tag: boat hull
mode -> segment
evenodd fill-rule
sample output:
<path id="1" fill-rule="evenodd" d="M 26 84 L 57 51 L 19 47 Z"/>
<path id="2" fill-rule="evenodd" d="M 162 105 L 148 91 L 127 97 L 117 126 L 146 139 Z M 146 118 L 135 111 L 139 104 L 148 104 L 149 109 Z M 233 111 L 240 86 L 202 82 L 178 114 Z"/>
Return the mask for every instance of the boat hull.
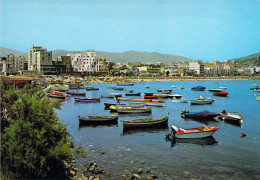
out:
<path id="1" fill-rule="evenodd" d="M 143 119 L 143 123 L 142 120 L 125 121 L 122 121 L 123 127 L 124 129 L 129 128 L 138 128 L 136 127 L 142 128 L 147 127 L 160 126 L 166 124 L 168 124 L 168 117 L 165 117 L 161 118 L 157 118 L 159 119 L 154 118 L 154 121 L 149 121 L 150 118 L 146 119 Z M 145 122 L 147 119 L 148 121 L 147 122 Z M 141 122 L 138 122 L 139 121 Z"/>
<path id="2" fill-rule="evenodd" d="M 152 110 L 152 108 L 118 108 L 117 111 L 119 113 L 150 113 Z"/>
<path id="3" fill-rule="evenodd" d="M 199 105 L 212 104 L 213 101 L 208 101 L 210 100 L 206 101 L 192 100 L 190 100 L 192 106 L 193 105 Z"/>
<path id="4" fill-rule="evenodd" d="M 117 123 L 118 117 L 119 116 L 109 116 L 105 118 L 94 117 L 90 118 L 86 117 L 79 117 L 81 116 L 78 117 L 79 119 L 80 124 L 100 124 L 113 123 Z"/>
<path id="5" fill-rule="evenodd" d="M 179 131 L 175 133 L 175 138 L 185 139 L 202 138 L 209 137 L 213 135 L 216 131 L 217 129 L 218 131 L 218 127 L 212 127 L 208 128 L 200 127 L 198 128 L 194 128 L 182 130 L 177 130 Z"/>

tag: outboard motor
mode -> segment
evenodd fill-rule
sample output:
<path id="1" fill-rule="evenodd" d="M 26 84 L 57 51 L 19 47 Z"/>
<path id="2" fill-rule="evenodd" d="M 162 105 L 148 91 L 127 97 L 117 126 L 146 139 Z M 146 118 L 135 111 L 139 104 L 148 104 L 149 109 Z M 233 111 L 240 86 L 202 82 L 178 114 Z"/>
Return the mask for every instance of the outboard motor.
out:
<path id="1" fill-rule="evenodd" d="M 181 115 L 185 114 L 183 113 L 187 113 L 191 112 L 187 109 L 183 110 L 185 111 L 181 111 Z"/>

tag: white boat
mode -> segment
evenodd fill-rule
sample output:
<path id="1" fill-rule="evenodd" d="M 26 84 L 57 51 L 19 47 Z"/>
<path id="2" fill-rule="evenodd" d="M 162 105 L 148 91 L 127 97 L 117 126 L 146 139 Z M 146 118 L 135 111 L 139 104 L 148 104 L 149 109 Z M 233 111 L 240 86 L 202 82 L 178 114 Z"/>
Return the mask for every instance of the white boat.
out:
<path id="1" fill-rule="evenodd" d="M 117 97 L 118 100 L 123 101 L 128 101 L 134 99 L 131 97 Z"/>
<path id="2" fill-rule="evenodd" d="M 187 103 L 188 101 L 188 99 L 184 99 L 180 98 L 182 99 L 173 99 L 170 101 L 174 102 Z"/>
<path id="3" fill-rule="evenodd" d="M 115 97 L 122 97 L 122 93 L 109 93 L 109 95 L 111 95 Z"/>
<path id="4" fill-rule="evenodd" d="M 226 120 L 227 120 L 240 123 L 241 125 L 243 122 L 242 118 L 243 119 L 237 112 L 226 112 L 224 109 L 220 114 L 221 119 Z"/>
<path id="5" fill-rule="evenodd" d="M 211 136 L 220 128 L 216 127 L 198 127 L 186 129 L 178 128 L 174 125 L 171 126 L 172 131 L 174 134 L 175 138 L 185 139 L 196 138 L 203 138 Z"/>
<path id="6" fill-rule="evenodd" d="M 147 102 L 146 105 L 151 106 L 164 107 L 166 107 L 166 104 L 161 102 Z"/>
<path id="7" fill-rule="evenodd" d="M 173 86 L 170 87 L 174 88 L 178 88 L 178 86 L 171 85 Z"/>
<path id="8" fill-rule="evenodd" d="M 254 89 L 253 92 L 260 92 L 260 89 Z"/>
<path id="9" fill-rule="evenodd" d="M 228 87 L 218 87 L 221 89 L 228 89 Z"/>
<path id="10" fill-rule="evenodd" d="M 117 110 L 118 113 L 148 113 L 152 111 L 152 108 L 150 107 L 118 107 Z"/>
<path id="11" fill-rule="evenodd" d="M 182 95 L 178 94 L 175 94 L 167 96 L 170 98 L 181 99 L 182 97 Z"/>
<path id="12" fill-rule="evenodd" d="M 219 92 L 224 90 L 221 89 L 210 89 L 207 91 L 212 92 Z"/>
<path id="13" fill-rule="evenodd" d="M 147 88 L 149 88 L 149 85 L 144 86 Z"/>
<path id="14" fill-rule="evenodd" d="M 259 94 L 256 98 L 257 101 L 260 101 L 260 96 Z"/>

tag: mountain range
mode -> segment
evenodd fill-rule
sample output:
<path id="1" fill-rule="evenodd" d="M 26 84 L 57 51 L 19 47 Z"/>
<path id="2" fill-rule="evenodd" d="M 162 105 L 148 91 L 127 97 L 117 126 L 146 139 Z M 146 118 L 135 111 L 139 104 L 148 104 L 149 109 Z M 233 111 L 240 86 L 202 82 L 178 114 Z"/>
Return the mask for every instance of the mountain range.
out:
<path id="1" fill-rule="evenodd" d="M 149 52 L 133 51 L 129 51 L 121 53 L 112 52 L 96 51 L 97 55 L 97 57 L 103 57 L 107 59 L 108 61 L 119 62 L 173 62 L 171 61 L 178 62 L 186 62 L 191 61 L 193 60 L 186 57 L 176 55 L 162 54 L 155 52 Z M 12 49 L 1 47 L 0 48 L 0 57 L 5 56 L 9 54 L 13 54 L 16 56 L 24 56 L 27 60 L 27 53 L 18 51 Z M 53 58 L 56 58 L 60 56 L 65 56 L 76 51 L 56 50 L 52 51 Z M 260 51 L 259 53 L 254 54 L 244 57 L 238 58 L 235 60 L 244 60 L 254 58 L 258 58 L 260 55 Z M 80 52 L 82 53 L 85 51 L 77 51 L 75 52 Z"/>

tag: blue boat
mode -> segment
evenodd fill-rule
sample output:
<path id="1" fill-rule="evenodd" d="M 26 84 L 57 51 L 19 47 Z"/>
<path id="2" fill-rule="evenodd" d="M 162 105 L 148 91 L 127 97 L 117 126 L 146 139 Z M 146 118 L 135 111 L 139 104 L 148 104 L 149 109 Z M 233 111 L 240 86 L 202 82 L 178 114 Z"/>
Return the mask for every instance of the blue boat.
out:
<path id="1" fill-rule="evenodd" d="M 206 110 L 198 112 L 190 112 L 187 110 L 183 111 L 180 113 L 185 116 L 183 117 L 190 118 L 213 118 L 219 115 L 219 113 L 217 113 L 211 112 Z"/>
<path id="2" fill-rule="evenodd" d="M 141 92 L 134 92 L 132 93 L 125 93 L 125 96 L 141 96 Z"/>
<path id="3" fill-rule="evenodd" d="M 198 91 L 203 91 L 207 88 L 202 86 L 198 86 L 196 87 L 191 88 L 191 90 Z"/>

